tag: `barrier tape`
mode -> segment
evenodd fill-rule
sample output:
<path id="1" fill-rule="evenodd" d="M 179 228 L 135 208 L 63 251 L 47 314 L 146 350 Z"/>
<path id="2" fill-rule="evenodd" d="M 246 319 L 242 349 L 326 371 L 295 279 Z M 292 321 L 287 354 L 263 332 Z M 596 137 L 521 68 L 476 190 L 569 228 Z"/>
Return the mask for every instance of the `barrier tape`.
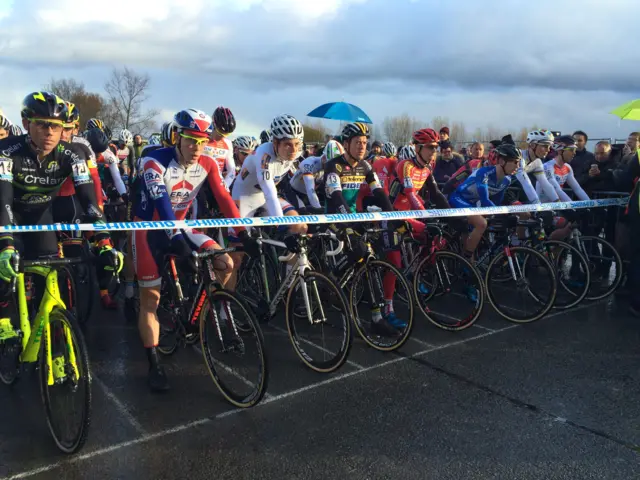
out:
<path id="1" fill-rule="evenodd" d="M 9 232 L 68 231 L 118 231 L 208 228 L 274 226 L 302 223 L 321 224 L 411 219 L 420 218 L 438 218 L 480 215 L 489 215 L 560 210 L 594 208 L 627 205 L 628 198 L 622 198 L 523 205 L 471 208 L 449 209 L 430 209 L 424 210 L 342 214 L 333 214 L 294 216 L 245 218 L 227 218 L 192 220 L 125 222 L 88 224 L 17 225 L 11 225 L 0 227 L 0 233 Z"/>

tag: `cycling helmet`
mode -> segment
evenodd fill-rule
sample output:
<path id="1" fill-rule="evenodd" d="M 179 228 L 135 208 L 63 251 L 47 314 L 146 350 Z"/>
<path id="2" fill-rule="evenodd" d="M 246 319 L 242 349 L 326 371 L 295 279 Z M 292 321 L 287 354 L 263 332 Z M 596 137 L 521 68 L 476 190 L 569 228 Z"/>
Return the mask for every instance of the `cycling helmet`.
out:
<path id="1" fill-rule="evenodd" d="M 8 129 L 9 133 L 9 137 L 11 137 L 20 136 L 24 134 L 20 126 L 13 124 L 11 124 Z"/>
<path id="2" fill-rule="evenodd" d="M 416 155 L 415 148 L 413 145 L 408 145 L 401 147 L 401 148 L 398 154 L 398 158 L 400 161 L 407 160 L 414 160 L 416 159 Z"/>
<path id="3" fill-rule="evenodd" d="M 215 109 L 212 117 L 214 129 L 221 135 L 226 136 L 234 132 L 236 128 L 236 121 L 230 109 L 223 107 L 219 107 Z"/>
<path id="4" fill-rule="evenodd" d="M 271 124 L 270 130 L 273 138 L 278 139 L 293 139 L 302 140 L 304 135 L 302 124 L 297 119 L 292 116 L 287 114 L 283 114 L 274 118 Z"/>
<path id="5" fill-rule="evenodd" d="M 555 138 L 554 144 L 552 149 L 556 151 L 567 150 L 576 150 L 577 146 L 575 141 L 572 136 L 567 135 L 563 135 Z"/>
<path id="6" fill-rule="evenodd" d="M 328 161 L 333 159 L 343 154 L 344 154 L 344 148 L 340 143 L 335 140 L 330 140 L 325 147 L 324 152 L 323 152 L 327 160 Z"/>
<path id="7" fill-rule="evenodd" d="M 537 130 L 530 132 L 527 136 L 526 142 L 529 144 L 548 145 L 553 145 L 554 141 L 554 136 L 550 131 L 546 130 Z"/>
<path id="8" fill-rule="evenodd" d="M 266 143 L 271 141 L 271 134 L 270 130 L 263 130 L 260 135 L 260 139 L 261 143 Z"/>
<path id="9" fill-rule="evenodd" d="M 131 132 L 127 129 L 122 129 L 119 134 L 118 137 L 118 141 L 126 145 L 126 146 L 130 146 L 133 145 L 133 136 Z"/>
<path id="10" fill-rule="evenodd" d="M 98 155 L 104 152 L 108 149 L 110 143 L 109 138 L 103 130 L 99 128 L 86 129 L 82 136 L 88 141 L 91 146 L 92 150 Z"/>
<path id="11" fill-rule="evenodd" d="M 519 160 L 523 159 L 522 158 L 522 154 L 519 148 L 514 145 L 506 143 L 503 143 L 495 148 L 491 153 L 495 155 L 497 162 L 497 157 L 501 157 Z"/>
<path id="12" fill-rule="evenodd" d="M 9 129 L 12 124 L 7 118 L 1 115 L 0 116 L 0 128 L 7 130 Z"/>
<path id="13" fill-rule="evenodd" d="M 356 122 L 347 124 L 343 129 L 341 133 L 343 141 L 347 141 L 355 137 L 364 136 L 368 138 L 370 137 L 370 132 L 369 127 L 365 124 L 360 122 Z"/>
<path id="14" fill-rule="evenodd" d="M 75 127 L 79 125 L 80 120 L 80 116 L 79 111 L 75 104 L 71 102 L 66 101 L 68 112 L 65 124 L 66 127 Z"/>
<path id="15" fill-rule="evenodd" d="M 92 118 L 87 121 L 86 125 L 86 129 L 88 130 L 94 128 L 104 129 L 105 126 L 102 120 L 96 118 Z"/>
<path id="16" fill-rule="evenodd" d="M 40 118 L 57 119 L 65 121 L 68 114 L 68 109 L 66 103 L 57 95 L 46 92 L 33 92 L 24 98 L 21 111 L 21 116 L 26 119 L 33 118 Z"/>
<path id="17" fill-rule="evenodd" d="M 413 143 L 417 145 L 436 145 L 439 143 L 440 139 L 439 133 L 430 128 L 427 128 L 415 131 L 412 136 Z"/>
<path id="18" fill-rule="evenodd" d="M 174 146 L 173 132 L 175 127 L 173 122 L 165 122 L 162 127 L 161 132 L 161 143 L 165 146 Z"/>
<path id="19" fill-rule="evenodd" d="M 253 138 L 249 136 L 240 136 L 234 140 L 234 146 L 239 150 L 245 152 L 253 152 L 257 146 Z"/>
<path id="20" fill-rule="evenodd" d="M 162 143 L 161 139 L 161 135 L 157 133 L 153 133 L 148 139 L 148 145 L 161 145 Z"/>
<path id="21" fill-rule="evenodd" d="M 199 110 L 193 109 L 181 110 L 175 115 L 174 120 L 175 127 L 178 132 L 187 131 L 191 135 L 198 137 L 207 137 L 212 133 L 213 129 L 212 120 L 210 116 Z"/>
<path id="22" fill-rule="evenodd" d="M 391 142 L 385 142 L 382 148 L 383 155 L 388 158 L 392 158 L 395 157 L 397 153 L 397 149 L 395 145 Z"/>

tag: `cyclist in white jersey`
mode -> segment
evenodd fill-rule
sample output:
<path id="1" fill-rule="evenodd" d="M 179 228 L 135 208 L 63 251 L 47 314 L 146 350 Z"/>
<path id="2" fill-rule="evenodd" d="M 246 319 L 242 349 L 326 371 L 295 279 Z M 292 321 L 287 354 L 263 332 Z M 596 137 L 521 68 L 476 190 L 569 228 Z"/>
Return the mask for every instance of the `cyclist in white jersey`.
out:
<path id="1" fill-rule="evenodd" d="M 330 140 L 325 147 L 323 155 L 318 157 L 309 157 L 300 163 L 299 167 L 290 182 L 291 188 L 298 202 L 298 206 L 307 208 L 307 210 L 313 213 L 321 213 L 325 210 L 321 205 L 316 192 L 316 176 L 321 173 L 327 161 L 332 160 L 344 153 L 344 149 L 341 144 L 334 140 Z"/>
<path id="2" fill-rule="evenodd" d="M 252 217 L 259 209 L 264 208 L 268 216 L 299 215 L 290 203 L 278 195 L 277 186 L 294 168 L 294 163 L 298 156 L 302 145 L 303 133 L 303 128 L 299 121 L 293 117 L 285 114 L 275 118 L 271 125 L 273 141 L 260 145 L 254 154 L 247 157 L 234 185 L 232 196 L 238 205 L 241 217 Z M 289 231 L 293 233 L 306 233 L 306 224 L 291 225 Z"/>
<path id="3" fill-rule="evenodd" d="M 554 141 L 554 136 L 547 130 L 538 130 L 529 133 L 527 137 L 528 149 L 522 151 L 522 159 L 518 170 L 515 175 L 519 181 L 527 197 L 531 203 L 541 203 L 540 199 L 530 180 L 528 174 L 533 174 L 537 183 L 536 187 L 545 192 L 550 201 L 555 202 L 559 201 L 559 197 L 554 188 L 548 181 L 544 172 L 543 159 L 547 156 Z"/>

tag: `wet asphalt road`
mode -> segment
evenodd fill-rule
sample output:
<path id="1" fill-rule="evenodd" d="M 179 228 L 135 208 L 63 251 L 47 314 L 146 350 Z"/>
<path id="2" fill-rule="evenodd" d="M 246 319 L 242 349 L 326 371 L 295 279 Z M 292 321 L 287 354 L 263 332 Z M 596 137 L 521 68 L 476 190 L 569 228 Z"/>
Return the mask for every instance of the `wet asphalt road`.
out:
<path id="1" fill-rule="evenodd" d="M 0 387 L 0 478 L 82 479 L 317 479 L 349 478 L 360 479 L 629 479 L 640 477 L 640 323 L 627 314 L 625 302 L 613 298 L 599 304 L 579 306 L 575 311 L 555 313 L 532 325 L 515 326 L 501 319 L 487 307 L 477 326 L 457 334 L 438 330 L 420 317 L 412 338 L 399 355 L 374 352 L 356 338 L 349 363 L 333 375 L 320 375 L 306 369 L 294 354 L 285 333 L 268 326 L 264 327 L 271 367 L 269 394 L 256 409 L 234 410 L 218 394 L 197 351 L 183 349 L 166 361 L 173 389 L 166 395 L 152 395 L 146 388 L 147 363 L 135 329 L 119 315 L 96 312 L 87 332 L 94 378 L 93 420 L 89 440 L 78 456 L 60 455 L 49 436 L 35 378 L 24 378 L 12 389 Z"/>

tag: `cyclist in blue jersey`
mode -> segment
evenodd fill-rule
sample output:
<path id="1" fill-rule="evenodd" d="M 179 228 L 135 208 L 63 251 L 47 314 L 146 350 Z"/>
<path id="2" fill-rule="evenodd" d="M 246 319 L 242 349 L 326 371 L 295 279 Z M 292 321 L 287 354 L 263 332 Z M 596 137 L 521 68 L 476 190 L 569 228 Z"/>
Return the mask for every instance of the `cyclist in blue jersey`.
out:
<path id="1" fill-rule="evenodd" d="M 506 190 L 512 183 L 511 175 L 515 173 L 522 158 L 521 151 L 512 144 L 503 144 L 496 148 L 497 161 L 496 165 L 481 168 L 477 170 L 449 196 L 449 202 L 452 207 L 457 208 L 490 207 L 502 204 Z M 473 215 L 468 217 L 468 221 L 474 230 L 469 234 L 465 242 L 464 253 L 466 257 L 471 258 L 477 247 L 487 227 L 487 220 L 482 215 Z"/>

